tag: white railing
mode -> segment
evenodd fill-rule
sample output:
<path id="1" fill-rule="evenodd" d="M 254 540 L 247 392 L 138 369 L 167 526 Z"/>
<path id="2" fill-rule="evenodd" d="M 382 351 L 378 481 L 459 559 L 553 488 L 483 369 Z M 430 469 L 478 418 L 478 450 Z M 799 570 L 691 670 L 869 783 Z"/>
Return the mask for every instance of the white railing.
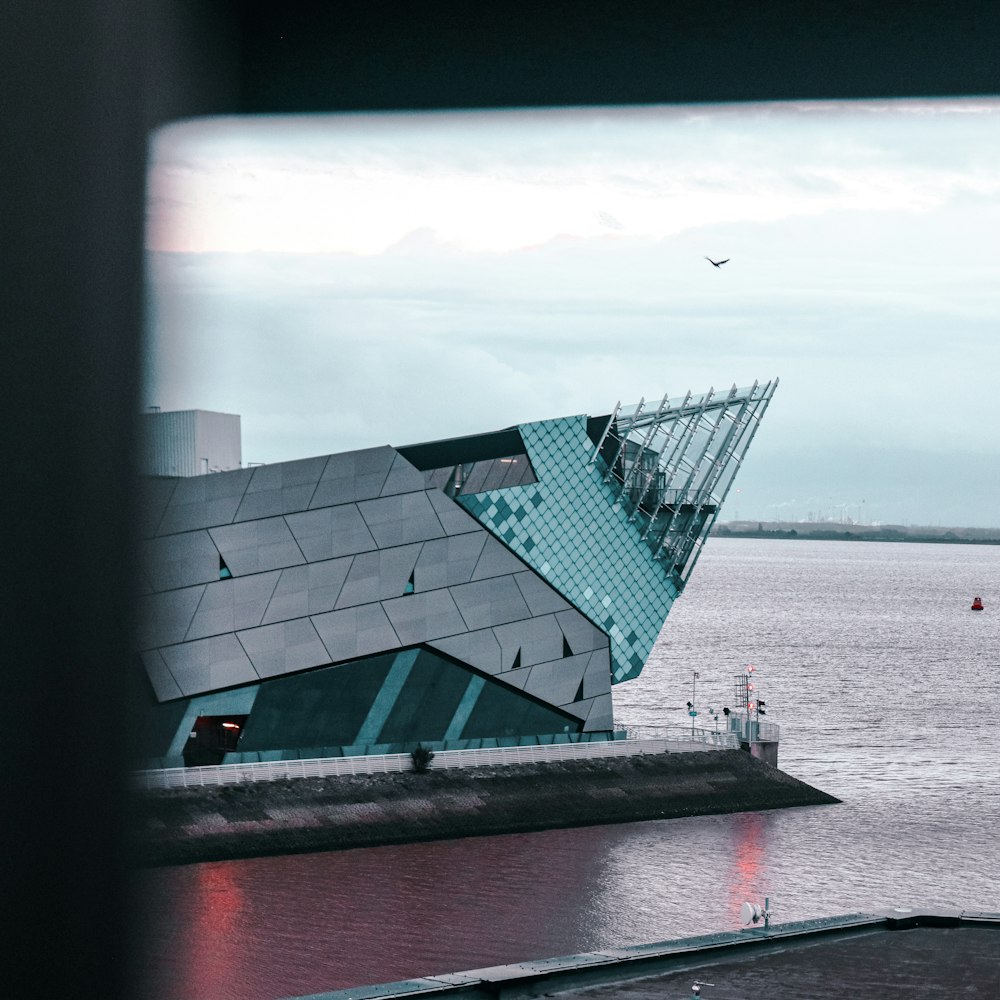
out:
<path id="1" fill-rule="evenodd" d="M 639 725 L 623 727 L 631 740 L 654 739 L 664 739 L 675 742 L 686 742 L 731 749 L 739 749 L 739 739 L 737 733 L 726 730 L 718 730 L 680 725 L 662 726 Z"/>
<path id="2" fill-rule="evenodd" d="M 779 725 L 775 723 L 763 722 L 758 722 L 758 732 L 757 737 L 759 741 L 779 742 L 780 730 Z"/>
<path id="3" fill-rule="evenodd" d="M 138 771 L 133 774 L 134 784 L 143 790 L 234 784 L 292 778 L 411 771 L 413 764 L 409 753 L 396 754 L 324 758 Z M 710 739 L 692 739 L 688 730 L 682 736 L 497 748 L 489 749 L 436 751 L 431 766 L 433 770 L 579 759 L 586 759 L 696 751 L 710 746 L 725 749 L 739 748 L 734 734 L 711 733 L 711 737 L 728 737 L 727 742 Z"/>
<path id="4" fill-rule="evenodd" d="M 780 728 L 778 724 L 749 718 L 744 714 L 738 713 L 729 717 L 729 724 L 732 730 L 743 742 L 779 742 L 780 736 Z"/>

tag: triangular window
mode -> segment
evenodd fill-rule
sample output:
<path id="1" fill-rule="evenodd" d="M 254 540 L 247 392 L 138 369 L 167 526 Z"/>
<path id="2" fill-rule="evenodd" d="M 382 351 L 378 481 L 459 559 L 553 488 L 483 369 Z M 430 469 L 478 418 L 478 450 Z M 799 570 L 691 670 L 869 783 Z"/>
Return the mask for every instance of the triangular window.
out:
<path id="1" fill-rule="evenodd" d="M 403 592 L 404 596 L 413 594 L 415 592 L 414 573 L 412 570 Z"/>
<path id="2" fill-rule="evenodd" d="M 515 656 L 511 669 L 517 669 L 521 667 L 521 652 L 520 647 Z"/>
<path id="3" fill-rule="evenodd" d="M 574 702 L 578 702 L 584 699 L 584 684 L 582 678 L 579 686 L 575 695 L 573 699 Z"/>
<path id="4" fill-rule="evenodd" d="M 232 578 L 232 574 L 224 559 L 220 553 L 219 560 L 219 579 L 222 580 Z"/>
<path id="5" fill-rule="evenodd" d="M 564 658 L 574 655 L 564 634 L 563 639 L 563 644 L 562 655 Z"/>

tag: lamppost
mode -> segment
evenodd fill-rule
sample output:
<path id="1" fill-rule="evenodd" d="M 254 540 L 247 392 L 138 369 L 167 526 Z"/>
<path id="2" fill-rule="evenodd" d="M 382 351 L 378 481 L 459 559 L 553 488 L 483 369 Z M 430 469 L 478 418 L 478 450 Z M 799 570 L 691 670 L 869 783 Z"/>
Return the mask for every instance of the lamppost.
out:
<path id="1" fill-rule="evenodd" d="M 695 728 L 695 720 L 698 714 L 695 707 L 696 701 L 696 684 L 700 674 L 696 671 L 693 672 L 692 693 L 692 700 L 687 703 L 688 709 L 688 713 L 691 718 L 691 733 L 693 739 Z"/>
<path id="2" fill-rule="evenodd" d="M 748 740 L 760 739 L 760 718 L 767 715 L 766 703 L 761 697 L 755 681 L 755 669 L 754 665 L 748 665 L 744 676 L 745 694 L 745 704 L 747 713 Z"/>

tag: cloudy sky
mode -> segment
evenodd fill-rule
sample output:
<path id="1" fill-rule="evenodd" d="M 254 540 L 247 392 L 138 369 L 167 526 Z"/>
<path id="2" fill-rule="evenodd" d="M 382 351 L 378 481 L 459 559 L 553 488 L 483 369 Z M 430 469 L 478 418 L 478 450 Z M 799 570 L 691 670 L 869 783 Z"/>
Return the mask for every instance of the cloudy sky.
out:
<path id="1" fill-rule="evenodd" d="M 995 399 L 1000 357 L 1000 101 L 972 100 L 213 119 L 170 125 L 152 140 L 148 204 L 149 290 L 145 403 L 166 409 L 209 409 L 242 414 L 244 462 L 271 462 L 380 444 L 402 445 L 574 413 L 601 414 L 622 402 L 781 377 L 780 386 L 723 512 L 723 518 L 814 518 L 993 527 L 1000 525 L 1000 410 Z M 718 270 L 704 256 L 731 260 Z"/>

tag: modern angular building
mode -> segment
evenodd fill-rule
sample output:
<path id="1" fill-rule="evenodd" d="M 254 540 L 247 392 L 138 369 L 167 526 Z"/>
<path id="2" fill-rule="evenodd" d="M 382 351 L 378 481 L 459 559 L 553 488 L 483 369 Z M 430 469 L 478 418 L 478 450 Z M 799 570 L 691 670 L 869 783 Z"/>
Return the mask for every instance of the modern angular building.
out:
<path id="1" fill-rule="evenodd" d="M 381 447 L 190 478 L 147 478 L 140 655 L 149 709 L 138 751 L 148 767 L 406 751 L 418 742 L 439 749 L 613 738 L 612 685 L 638 676 L 696 558 L 776 387 L 775 382 L 620 408 L 602 417 L 575 416 L 520 425 L 492 433 L 403 447 Z"/>

